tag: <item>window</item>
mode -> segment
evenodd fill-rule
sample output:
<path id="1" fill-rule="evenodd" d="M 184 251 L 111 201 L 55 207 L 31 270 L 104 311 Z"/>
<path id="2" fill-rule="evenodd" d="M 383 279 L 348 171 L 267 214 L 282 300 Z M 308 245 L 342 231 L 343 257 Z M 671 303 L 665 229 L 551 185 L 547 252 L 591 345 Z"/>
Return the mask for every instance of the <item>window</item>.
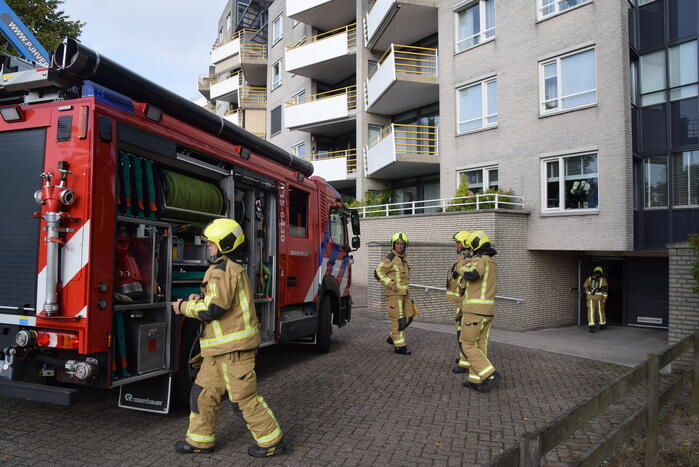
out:
<path id="1" fill-rule="evenodd" d="M 495 37 L 495 17 L 494 0 L 479 0 L 469 7 L 457 12 L 456 51 L 460 52 Z"/>
<path id="2" fill-rule="evenodd" d="M 638 105 L 637 99 L 638 85 L 638 74 L 637 76 L 638 70 L 637 61 L 633 60 L 630 65 L 630 84 L 631 102 L 634 107 Z"/>
<path id="3" fill-rule="evenodd" d="M 643 166 L 644 190 L 644 208 L 656 208 L 661 207 L 666 208 L 668 205 L 668 178 L 667 157 L 663 155 L 661 156 L 655 156 L 644 159 Z"/>
<path id="4" fill-rule="evenodd" d="M 233 24 L 231 11 L 229 11 L 226 16 L 226 28 L 229 33 L 232 30 Z"/>
<path id="5" fill-rule="evenodd" d="M 553 14 L 561 12 L 573 7 L 581 4 L 590 2 L 592 0 L 537 0 L 539 9 L 539 18 L 543 18 Z"/>
<path id="6" fill-rule="evenodd" d="M 548 212 L 590 209 L 598 209 L 598 163 L 596 154 L 587 154 L 572 156 L 563 156 L 552 159 L 547 159 L 543 161 L 544 186 L 542 187 L 543 199 L 543 210 Z"/>
<path id="7" fill-rule="evenodd" d="M 672 159 L 673 201 L 673 206 L 686 206 L 699 207 L 699 151 L 691 151 L 687 152 L 673 154 Z"/>
<path id="8" fill-rule="evenodd" d="M 489 79 L 457 90 L 458 96 L 457 109 L 458 133 L 462 133 L 486 127 L 497 125 L 498 110 L 497 103 L 497 86 L 496 79 Z"/>
<path id="9" fill-rule="evenodd" d="M 290 100 L 295 104 L 299 104 L 304 102 L 304 99 L 306 92 L 305 90 L 301 90 L 293 95 Z"/>
<path id="10" fill-rule="evenodd" d="M 699 95 L 697 83 L 698 79 L 697 40 L 677 45 L 669 48 L 669 60 L 670 100 L 676 100 Z"/>
<path id="11" fill-rule="evenodd" d="M 289 233 L 291 237 L 308 238 L 308 232 L 307 228 L 308 224 L 308 203 L 309 197 L 308 193 L 297 188 L 289 187 L 288 194 L 289 192 Z"/>
<path id="12" fill-rule="evenodd" d="M 281 105 L 276 107 L 271 110 L 271 117 L 270 134 L 275 135 L 281 131 L 282 117 L 282 109 Z"/>
<path id="13" fill-rule="evenodd" d="M 272 88 L 273 90 L 280 86 L 281 84 L 282 79 L 281 68 L 281 60 L 272 65 Z"/>
<path id="14" fill-rule="evenodd" d="M 669 31 L 670 41 L 674 41 L 678 39 L 695 35 L 697 32 L 697 12 L 698 6 L 696 0 L 670 0 L 668 5 L 669 13 Z"/>
<path id="15" fill-rule="evenodd" d="M 665 95 L 664 90 L 666 86 L 665 71 L 665 50 L 658 51 L 640 56 L 640 80 L 641 106 L 647 106 L 665 102 Z"/>
<path id="16" fill-rule="evenodd" d="M 272 28 L 272 46 L 278 42 L 282 39 L 283 35 L 283 29 L 282 16 L 280 15 L 273 21 Z"/>
<path id="17" fill-rule="evenodd" d="M 597 103 L 596 83 L 595 49 L 589 49 L 581 52 L 577 52 L 563 56 L 541 63 L 541 94 L 542 98 L 541 109 L 542 114 L 584 106 Z"/>
<path id="18" fill-rule="evenodd" d="M 298 157 L 306 155 L 306 146 L 305 142 L 301 142 L 291 147 L 291 152 L 293 155 Z"/>
<path id="19" fill-rule="evenodd" d="M 334 243 L 342 247 L 346 246 L 347 242 L 345 240 L 345 220 L 339 213 L 333 212 L 330 217 L 330 223 L 331 237 Z"/>
<path id="20" fill-rule="evenodd" d="M 369 124 L 368 127 L 368 142 L 372 142 L 374 140 L 378 138 L 381 133 L 382 129 L 382 126 L 374 124 Z"/>
<path id="21" fill-rule="evenodd" d="M 459 185 L 464 182 L 466 182 L 470 191 L 474 193 L 481 193 L 485 191 L 498 189 L 498 171 L 497 167 L 491 167 L 487 168 L 481 168 L 462 171 L 458 172 L 458 179 L 457 181 Z"/>

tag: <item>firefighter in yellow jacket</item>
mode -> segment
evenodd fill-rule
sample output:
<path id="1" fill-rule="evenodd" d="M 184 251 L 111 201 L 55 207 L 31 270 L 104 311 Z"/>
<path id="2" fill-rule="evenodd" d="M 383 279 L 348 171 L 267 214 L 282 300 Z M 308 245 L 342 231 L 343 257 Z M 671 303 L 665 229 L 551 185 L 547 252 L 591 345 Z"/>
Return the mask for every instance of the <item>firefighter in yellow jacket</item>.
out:
<path id="1" fill-rule="evenodd" d="M 487 392 L 499 383 L 501 377 L 487 357 L 487 349 L 492 320 L 494 316 L 494 305 L 496 290 L 497 269 L 496 264 L 492 259 L 497 253 L 491 245 L 489 236 L 482 231 L 476 231 L 471 234 L 467 241 L 467 246 L 474 251 L 474 259 L 463 266 L 462 270 L 461 285 L 463 291 L 462 314 L 460 340 L 461 348 L 469 363 L 469 374 L 468 379 L 462 386 L 482 392 Z"/>
<path id="2" fill-rule="evenodd" d="M 455 321 L 457 341 L 457 346 L 459 349 L 459 354 L 456 360 L 456 366 L 451 369 L 455 373 L 466 373 L 469 367 L 469 363 L 466 357 L 461 350 L 459 342 L 461 327 L 461 320 L 462 316 L 461 305 L 462 299 L 459 289 L 459 281 L 462 267 L 471 260 L 470 250 L 466 246 L 470 232 L 466 231 L 459 231 L 454 236 L 455 245 L 457 254 L 448 276 L 446 286 L 446 295 L 448 301 L 455 304 Z"/>
<path id="3" fill-rule="evenodd" d="M 400 232 L 392 236 L 392 251 L 386 255 L 375 269 L 374 273 L 376 280 L 383 283 L 385 291 L 389 318 L 391 322 L 391 331 L 386 343 L 393 345 L 396 353 L 404 355 L 411 354 L 406 343 L 405 330 L 410 324 L 414 316 L 419 314 L 409 295 L 410 267 L 405 252 L 408 242 L 408 237 L 404 233 Z"/>
<path id="4" fill-rule="evenodd" d="M 603 274 L 603 268 L 599 266 L 594 268 L 592 276 L 587 277 L 583 285 L 583 288 L 586 294 L 588 315 L 589 332 L 595 333 L 596 319 L 601 331 L 607 327 L 606 319 L 605 308 L 608 293 L 608 284 L 606 279 Z"/>
<path id="5" fill-rule="evenodd" d="M 176 441 L 175 450 L 180 453 L 211 453 L 215 447 L 216 419 L 222 397 L 226 393 L 235 410 L 240 410 L 255 441 L 248 449 L 250 456 L 265 457 L 280 454 L 284 449 L 281 429 L 274 415 L 263 398 L 257 391 L 255 359 L 259 343 L 258 322 L 251 298 L 251 287 L 244 267 L 230 259 L 229 255 L 244 242 L 244 235 L 239 223 L 229 219 L 216 219 L 205 228 L 204 235 L 208 241 L 207 246 L 212 264 L 206 272 L 202 284 L 203 300 L 193 293 L 187 301 L 178 300 L 172 304 L 175 313 L 203 322 L 200 342 L 202 362 L 190 395 L 190 419 L 185 441 Z"/>

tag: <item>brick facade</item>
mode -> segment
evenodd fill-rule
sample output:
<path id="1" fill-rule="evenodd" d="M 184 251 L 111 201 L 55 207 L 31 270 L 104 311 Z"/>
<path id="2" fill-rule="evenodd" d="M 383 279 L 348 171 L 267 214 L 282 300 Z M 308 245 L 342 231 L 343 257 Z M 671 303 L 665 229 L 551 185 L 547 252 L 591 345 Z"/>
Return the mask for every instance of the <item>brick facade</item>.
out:
<path id="1" fill-rule="evenodd" d="M 485 230 L 491 237 L 498 254 L 495 258 L 498 265 L 498 295 L 524 299 L 525 303 L 497 300 L 494 327 L 515 330 L 529 330 L 539 328 L 575 324 L 577 320 L 577 292 L 570 289 L 577 288 L 577 267 L 578 253 L 572 252 L 530 251 L 526 246 L 528 215 L 527 211 L 485 210 L 483 211 L 410 216 L 394 216 L 387 218 L 367 218 L 362 220 L 363 247 L 355 254 L 353 276 L 356 283 L 367 286 L 368 307 L 370 315 L 376 318 L 385 318 L 385 310 L 382 286 L 373 279 L 373 269 L 390 249 L 389 239 L 394 232 L 404 231 L 410 240 L 408 252 L 413 270 L 411 283 L 443 288 L 455 254 L 451 239 L 457 230 Z M 453 307 L 441 292 L 410 289 L 414 299 L 423 312 L 420 321 L 448 323 L 452 321 Z"/>
<path id="2" fill-rule="evenodd" d="M 692 275 L 693 264 L 699 260 L 693 249 L 689 246 L 688 242 L 668 244 L 669 260 L 669 321 L 668 344 L 674 344 L 699 328 L 699 294 L 694 292 L 692 288 L 698 285 Z M 689 363 L 689 356 L 680 360 L 684 363 Z"/>

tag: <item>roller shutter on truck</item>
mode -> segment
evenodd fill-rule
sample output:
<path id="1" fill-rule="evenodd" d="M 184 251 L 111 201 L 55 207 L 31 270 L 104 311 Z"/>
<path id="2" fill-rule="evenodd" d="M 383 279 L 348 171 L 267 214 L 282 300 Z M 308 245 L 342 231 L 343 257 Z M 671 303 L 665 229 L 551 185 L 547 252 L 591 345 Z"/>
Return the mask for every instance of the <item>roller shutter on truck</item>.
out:
<path id="1" fill-rule="evenodd" d="M 39 173 L 43 172 L 46 134 L 46 129 L 40 128 L 4 132 L 0 133 L 0 157 L 2 180 L 0 180 L 0 196 L 3 200 L 2 223 L 0 230 L 0 314 L 25 314 L 36 309 L 37 255 L 40 229 L 38 220 L 33 217 L 33 213 L 39 209 L 33 195 L 40 185 Z"/>

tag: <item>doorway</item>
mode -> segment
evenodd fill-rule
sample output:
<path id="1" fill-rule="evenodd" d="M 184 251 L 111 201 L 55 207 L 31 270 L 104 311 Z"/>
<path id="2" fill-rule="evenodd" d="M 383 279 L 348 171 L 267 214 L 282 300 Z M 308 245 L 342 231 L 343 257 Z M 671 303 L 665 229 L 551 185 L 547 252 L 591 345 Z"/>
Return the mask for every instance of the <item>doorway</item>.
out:
<path id="1" fill-rule="evenodd" d="M 579 263 L 579 288 L 580 292 L 579 305 L 579 313 L 578 324 L 584 325 L 588 324 L 586 296 L 582 286 L 587 277 L 591 276 L 595 267 L 601 266 L 608 283 L 608 297 L 605 310 L 608 323 L 617 324 L 624 324 L 624 295 L 623 290 L 624 262 L 622 258 L 617 259 L 612 258 L 608 259 L 582 259 Z"/>

